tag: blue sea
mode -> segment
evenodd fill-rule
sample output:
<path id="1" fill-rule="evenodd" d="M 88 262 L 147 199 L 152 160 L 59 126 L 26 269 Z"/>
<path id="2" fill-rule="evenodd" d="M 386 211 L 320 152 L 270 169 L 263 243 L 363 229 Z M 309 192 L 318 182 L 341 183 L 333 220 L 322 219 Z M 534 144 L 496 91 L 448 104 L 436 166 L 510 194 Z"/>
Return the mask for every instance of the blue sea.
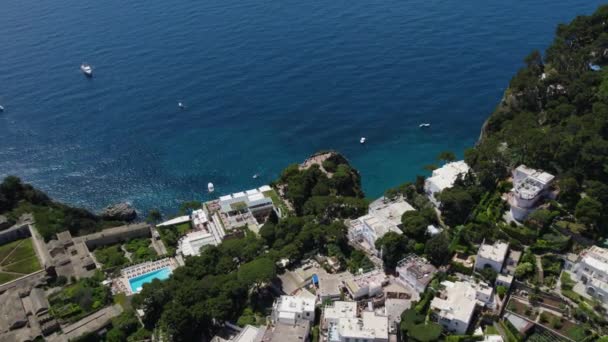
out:
<path id="1" fill-rule="evenodd" d="M 113 202 L 128 201 L 142 212 L 156 207 L 171 215 L 182 201 L 211 198 L 206 192 L 207 182 L 214 182 L 217 195 L 256 187 L 274 180 L 285 166 L 301 161 L 316 150 L 335 149 L 343 152 L 362 174 L 364 190 L 369 197 L 380 196 L 384 190 L 425 173 L 423 166 L 434 162 L 439 151 L 450 150 L 460 155 L 477 140 L 482 122 L 493 111 L 509 81 L 531 49 L 544 49 L 551 43 L 556 25 L 595 11 L 601 0 L 537 0 L 515 1 L 479 0 L 452 1 L 442 0 L 305 0 L 172 0 L 91 1 L 5 0 L 0 6 L 0 102 L 6 109 L 0 116 L 0 176 L 15 174 L 39 187 L 61 201 L 97 210 Z M 78 69 L 83 61 L 94 66 L 95 77 L 87 80 Z M 424 121 L 433 125 L 424 131 L 417 126 Z M 177 102 L 182 101 L 188 108 L 180 111 Z M 361 136 L 368 137 L 365 145 L 358 144 Z"/>

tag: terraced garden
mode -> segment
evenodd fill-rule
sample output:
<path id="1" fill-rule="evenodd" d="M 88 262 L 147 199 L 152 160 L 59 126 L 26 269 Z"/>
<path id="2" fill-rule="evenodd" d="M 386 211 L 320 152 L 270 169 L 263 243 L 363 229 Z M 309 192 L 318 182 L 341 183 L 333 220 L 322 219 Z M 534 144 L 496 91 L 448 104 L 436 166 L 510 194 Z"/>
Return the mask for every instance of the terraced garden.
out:
<path id="1" fill-rule="evenodd" d="M 0 246 L 0 284 L 2 284 L 21 277 L 28 274 L 35 272 L 42 269 L 34 248 L 32 238 L 27 238 L 25 239 L 17 240 L 7 244 Z"/>

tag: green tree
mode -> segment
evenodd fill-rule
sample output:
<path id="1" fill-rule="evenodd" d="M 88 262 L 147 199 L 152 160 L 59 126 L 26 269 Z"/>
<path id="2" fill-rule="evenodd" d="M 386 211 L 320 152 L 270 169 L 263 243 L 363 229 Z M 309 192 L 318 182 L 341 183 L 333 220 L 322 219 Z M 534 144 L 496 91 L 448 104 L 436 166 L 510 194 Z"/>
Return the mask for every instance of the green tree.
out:
<path id="1" fill-rule="evenodd" d="M 442 151 L 437 157 L 438 160 L 441 161 L 448 163 L 456 160 L 456 156 L 453 152 L 449 151 Z"/>
<path id="2" fill-rule="evenodd" d="M 404 233 L 409 237 L 417 241 L 421 241 L 425 237 L 427 228 L 430 223 L 427 219 L 421 212 L 417 211 L 406 211 L 402 216 L 401 220 L 403 228 Z"/>
<path id="3" fill-rule="evenodd" d="M 502 299 L 504 298 L 507 292 L 507 288 L 504 286 L 500 285 L 496 288 L 498 296 Z"/>
<path id="4" fill-rule="evenodd" d="M 581 189 L 578 183 L 575 178 L 570 177 L 559 179 L 558 184 L 560 191 L 558 199 L 566 208 L 571 209 L 575 208 L 576 205 L 580 199 L 580 193 Z"/>
<path id="5" fill-rule="evenodd" d="M 172 299 L 172 293 L 169 289 L 164 287 L 163 283 L 159 280 L 156 279 L 151 282 L 143 285 L 140 293 L 134 296 L 132 302 L 135 307 L 143 309 L 145 313 L 143 320 L 144 325 L 148 328 L 153 329 L 161 317 L 164 310 L 164 306 Z"/>
<path id="6" fill-rule="evenodd" d="M 598 201 L 590 197 L 584 197 L 577 203 L 575 211 L 575 216 L 578 221 L 585 224 L 594 226 L 597 225 L 602 213 L 602 204 Z"/>
<path id="7" fill-rule="evenodd" d="M 238 280 L 247 286 L 252 286 L 258 289 L 262 284 L 270 282 L 274 278 L 276 274 L 275 265 L 273 261 L 267 258 L 259 258 L 245 264 L 241 265 L 238 271 Z"/>
<path id="8" fill-rule="evenodd" d="M 534 271 L 534 266 L 532 263 L 528 262 L 523 262 L 518 265 L 515 270 L 515 277 L 519 279 L 522 279 Z"/>
<path id="9" fill-rule="evenodd" d="M 152 223 L 156 223 L 162 220 L 162 216 L 161 212 L 157 209 L 154 209 L 150 210 L 146 219 L 147 222 Z"/>
<path id="10" fill-rule="evenodd" d="M 473 197 L 462 187 L 455 186 L 455 187 L 443 190 L 439 195 L 438 198 L 441 203 L 440 208 L 444 220 L 448 225 L 453 226 L 465 223 L 465 222 L 469 215 L 475 204 Z"/>
<path id="11" fill-rule="evenodd" d="M 397 265 L 397 264 L 409 251 L 407 238 L 401 234 L 393 232 L 388 232 L 382 237 L 376 241 L 375 246 L 378 251 L 381 251 L 382 259 L 384 263 L 384 267 L 388 269 L 394 269 Z"/>
<path id="12" fill-rule="evenodd" d="M 526 225 L 531 228 L 535 229 L 539 231 L 549 227 L 556 215 L 556 214 L 546 209 L 539 209 L 532 212 L 526 219 Z"/>
<path id="13" fill-rule="evenodd" d="M 430 261 L 435 265 L 442 265 L 447 263 L 451 257 L 451 253 L 449 249 L 450 241 L 449 235 L 445 231 L 441 233 L 434 236 L 427 241 L 425 248 L 425 253 Z"/>

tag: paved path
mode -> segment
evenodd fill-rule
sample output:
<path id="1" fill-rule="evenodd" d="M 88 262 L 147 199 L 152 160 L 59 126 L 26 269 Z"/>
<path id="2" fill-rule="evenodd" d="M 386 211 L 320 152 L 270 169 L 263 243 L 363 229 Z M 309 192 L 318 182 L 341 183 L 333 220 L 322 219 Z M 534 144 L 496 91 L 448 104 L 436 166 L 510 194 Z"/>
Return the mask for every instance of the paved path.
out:
<path id="1" fill-rule="evenodd" d="M 544 282 L 544 272 L 543 270 L 541 256 L 535 255 L 536 260 L 536 264 L 538 272 L 538 276 L 540 284 L 543 284 Z"/>

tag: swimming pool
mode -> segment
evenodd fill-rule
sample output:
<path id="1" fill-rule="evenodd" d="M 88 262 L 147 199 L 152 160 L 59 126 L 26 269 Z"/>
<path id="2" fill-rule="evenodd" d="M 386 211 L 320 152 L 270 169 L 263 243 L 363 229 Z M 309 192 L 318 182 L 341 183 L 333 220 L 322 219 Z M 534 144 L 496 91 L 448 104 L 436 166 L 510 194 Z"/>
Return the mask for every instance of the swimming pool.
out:
<path id="1" fill-rule="evenodd" d="M 137 293 L 141 291 L 143 284 L 150 283 L 155 279 L 164 280 L 169 278 L 172 272 L 169 267 L 165 267 L 154 271 L 149 272 L 133 278 L 129 279 L 130 288 L 133 293 Z"/>

